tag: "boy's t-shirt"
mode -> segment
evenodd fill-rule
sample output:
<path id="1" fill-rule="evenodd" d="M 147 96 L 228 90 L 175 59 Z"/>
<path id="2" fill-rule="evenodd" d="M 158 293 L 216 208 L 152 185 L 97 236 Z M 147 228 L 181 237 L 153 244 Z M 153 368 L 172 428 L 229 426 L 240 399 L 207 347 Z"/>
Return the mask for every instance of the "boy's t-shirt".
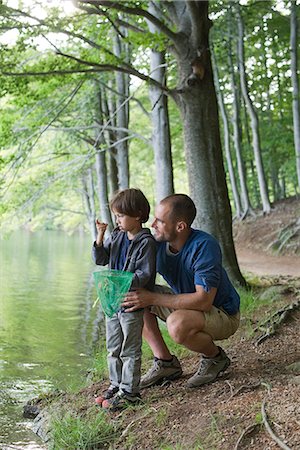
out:
<path id="1" fill-rule="evenodd" d="M 123 270 L 125 263 L 128 250 L 129 246 L 131 242 L 128 238 L 127 233 L 123 233 L 122 240 L 122 241 L 120 244 L 119 252 L 116 258 L 115 265 L 114 269 L 119 270 Z"/>

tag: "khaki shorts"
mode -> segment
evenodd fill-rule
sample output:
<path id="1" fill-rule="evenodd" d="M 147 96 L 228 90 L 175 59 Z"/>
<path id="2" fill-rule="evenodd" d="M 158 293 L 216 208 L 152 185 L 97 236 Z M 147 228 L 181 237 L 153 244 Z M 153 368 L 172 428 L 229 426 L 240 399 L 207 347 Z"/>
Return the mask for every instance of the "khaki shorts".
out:
<path id="1" fill-rule="evenodd" d="M 205 319 L 205 323 L 203 331 L 211 336 L 213 340 L 222 340 L 228 338 L 235 333 L 239 326 L 240 318 L 240 314 L 239 312 L 234 315 L 230 315 L 223 310 L 214 306 L 213 305 L 209 312 L 203 312 Z M 160 306 L 151 306 L 149 311 L 165 322 L 171 313 L 176 310 Z M 158 292 L 167 294 L 173 294 L 173 292 L 170 288 L 163 286 L 155 286 L 155 291 Z"/>

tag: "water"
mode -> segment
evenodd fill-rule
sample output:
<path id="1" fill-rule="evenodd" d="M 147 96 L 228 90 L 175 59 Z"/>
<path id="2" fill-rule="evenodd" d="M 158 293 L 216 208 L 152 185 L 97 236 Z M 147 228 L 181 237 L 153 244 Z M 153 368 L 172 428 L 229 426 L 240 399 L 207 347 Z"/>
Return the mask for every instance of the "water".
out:
<path id="1" fill-rule="evenodd" d="M 12 449 L 33 450 L 45 448 L 30 429 L 30 422 L 22 417 L 23 405 L 30 399 L 56 388 L 63 390 L 77 388 L 85 382 L 87 370 L 91 366 L 93 348 L 99 337 L 103 325 L 101 313 L 92 308 L 95 296 L 91 274 L 94 269 L 94 265 L 91 260 L 91 241 L 87 236 L 77 235 L 71 237 L 59 232 L 46 232 L 32 233 L 24 231 L 12 234 L 8 239 L 0 241 L 0 399 L 0 449 Z"/>

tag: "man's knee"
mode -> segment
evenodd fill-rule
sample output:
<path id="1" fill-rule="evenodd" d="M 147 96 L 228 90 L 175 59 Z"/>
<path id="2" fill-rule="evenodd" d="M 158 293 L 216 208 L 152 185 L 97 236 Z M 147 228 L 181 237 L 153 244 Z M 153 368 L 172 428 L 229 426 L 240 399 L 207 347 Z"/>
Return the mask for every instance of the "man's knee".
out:
<path id="1" fill-rule="evenodd" d="M 197 319 L 195 321 L 195 315 L 192 317 L 195 311 L 187 310 L 176 310 L 168 317 L 166 322 L 169 334 L 174 341 L 179 344 L 184 345 L 185 341 L 189 338 L 194 334 L 202 330 L 204 326 L 205 321 L 204 316 L 201 312 L 197 311 L 196 314 Z"/>

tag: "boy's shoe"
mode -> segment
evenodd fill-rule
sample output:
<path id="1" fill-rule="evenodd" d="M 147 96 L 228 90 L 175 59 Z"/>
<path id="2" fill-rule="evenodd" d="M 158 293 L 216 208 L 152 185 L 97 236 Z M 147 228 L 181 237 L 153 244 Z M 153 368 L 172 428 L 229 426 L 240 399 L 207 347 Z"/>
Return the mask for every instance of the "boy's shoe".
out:
<path id="1" fill-rule="evenodd" d="M 119 391 L 119 387 L 111 385 L 110 385 L 108 389 L 101 395 L 95 398 L 95 402 L 99 405 L 102 406 L 103 401 L 111 398 Z"/>
<path id="2" fill-rule="evenodd" d="M 145 375 L 141 378 L 140 387 L 141 389 L 150 387 L 151 386 L 159 384 L 166 380 L 173 380 L 179 378 L 182 374 L 182 369 L 179 361 L 176 356 L 173 355 L 171 362 L 166 362 L 155 358 L 152 366 Z"/>
<path id="3" fill-rule="evenodd" d="M 190 388 L 198 387 L 211 382 L 215 381 L 218 376 L 228 368 L 230 364 L 230 360 L 227 356 L 225 352 L 219 347 L 220 351 L 219 355 L 213 358 L 203 358 L 201 359 L 198 371 L 188 380 L 186 386 Z"/>
<path id="4" fill-rule="evenodd" d="M 115 396 L 109 399 L 105 399 L 102 403 L 102 408 L 113 412 L 119 410 L 126 408 L 126 407 L 135 405 L 141 402 L 141 398 L 140 394 L 131 394 L 127 392 L 120 390 L 115 395 Z"/>

